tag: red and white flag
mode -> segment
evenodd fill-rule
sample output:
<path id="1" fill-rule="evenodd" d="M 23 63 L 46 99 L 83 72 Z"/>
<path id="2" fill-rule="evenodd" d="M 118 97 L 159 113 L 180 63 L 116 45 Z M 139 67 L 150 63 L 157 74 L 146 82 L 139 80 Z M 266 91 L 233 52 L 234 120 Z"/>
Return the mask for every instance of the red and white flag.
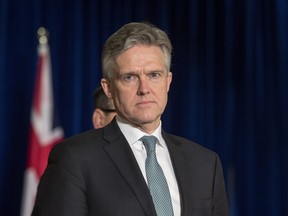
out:
<path id="1" fill-rule="evenodd" d="M 28 158 L 27 165 L 24 176 L 23 194 L 22 199 L 21 216 L 30 216 L 34 205 L 37 188 L 39 180 L 47 165 L 48 156 L 52 147 L 64 138 L 64 134 L 62 128 L 56 123 L 55 109 L 53 99 L 52 76 L 49 47 L 46 41 L 46 43 L 39 44 L 38 49 L 38 63 L 32 108 L 28 150 Z"/>

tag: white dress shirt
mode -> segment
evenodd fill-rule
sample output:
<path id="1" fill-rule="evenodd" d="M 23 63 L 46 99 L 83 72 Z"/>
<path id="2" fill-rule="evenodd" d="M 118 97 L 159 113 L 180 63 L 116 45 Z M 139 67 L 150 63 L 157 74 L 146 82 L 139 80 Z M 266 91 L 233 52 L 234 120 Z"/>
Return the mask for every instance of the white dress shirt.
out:
<path id="1" fill-rule="evenodd" d="M 145 168 L 145 161 L 147 156 L 146 149 L 144 145 L 140 139 L 146 135 L 151 135 L 155 136 L 158 140 L 156 146 L 156 150 L 157 160 L 161 167 L 163 171 L 166 178 L 171 196 L 172 203 L 174 214 L 174 216 L 181 216 L 181 211 L 180 198 L 179 191 L 175 175 L 168 150 L 165 142 L 162 136 L 161 131 L 161 122 L 156 130 L 151 134 L 147 134 L 140 130 L 127 123 L 122 119 L 118 116 L 116 116 L 116 121 L 129 144 L 132 150 L 140 168 L 143 175 L 147 183 L 146 173 Z"/>

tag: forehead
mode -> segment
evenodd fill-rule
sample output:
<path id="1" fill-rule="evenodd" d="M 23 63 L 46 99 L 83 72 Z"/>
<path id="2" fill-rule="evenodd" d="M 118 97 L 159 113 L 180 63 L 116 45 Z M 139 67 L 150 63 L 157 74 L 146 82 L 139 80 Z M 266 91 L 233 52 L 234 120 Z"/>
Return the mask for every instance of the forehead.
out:
<path id="1" fill-rule="evenodd" d="M 163 66 L 164 64 L 164 54 L 160 47 L 156 46 L 139 45 L 135 45 L 122 53 L 116 58 L 116 62 L 118 66 L 118 67 L 137 66 L 141 67 L 142 66 L 146 66 L 150 64 L 153 65 L 159 65 Z"/>

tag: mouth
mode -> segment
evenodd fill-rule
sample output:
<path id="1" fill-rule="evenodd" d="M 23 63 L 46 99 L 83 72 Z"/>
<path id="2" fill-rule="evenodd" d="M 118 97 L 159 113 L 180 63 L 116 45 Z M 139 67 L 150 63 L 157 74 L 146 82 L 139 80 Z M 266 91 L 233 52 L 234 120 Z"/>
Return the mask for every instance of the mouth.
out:
<path id="1" fill-rule="evenodd" d="M 154 101 L 140 101 L 142 102 L 138 102 L 136 105 L 136 106 L 145 107 L 149 106 L 155 103 Z"/>

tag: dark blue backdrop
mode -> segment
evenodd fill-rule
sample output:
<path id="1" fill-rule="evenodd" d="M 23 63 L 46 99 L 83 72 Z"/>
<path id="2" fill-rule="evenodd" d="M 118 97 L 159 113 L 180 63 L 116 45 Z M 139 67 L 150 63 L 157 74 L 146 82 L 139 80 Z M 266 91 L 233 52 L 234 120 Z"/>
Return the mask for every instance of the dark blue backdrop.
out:
<path id="1" fill-rule="evenodd" d="M 223 162 L 232 215 L 247 216 L 283 216 L 288 214 L 288 95 L 288 4 L 286 0 L 172 0 L 120 0 L 0 0 L 0 215 L 19 215 L 22 191 L 23 173 L 26 164 L 29 122 L 37 60 L 37 29 L 42 25 L 50 31 L 50 44 L 52 59 L 54 95 L 66 137 L 91 128 L 92 94 L 101 77 L 100 64 L 101 47 L 108 36 L 122 25 L 131 21 L 150 21 L 168 32 L 174 45 L 173 62 L 173 81 L 167 109 L 163 117 L 164 128 L 169 132 L 192 139 L 218 152 Z"/>

